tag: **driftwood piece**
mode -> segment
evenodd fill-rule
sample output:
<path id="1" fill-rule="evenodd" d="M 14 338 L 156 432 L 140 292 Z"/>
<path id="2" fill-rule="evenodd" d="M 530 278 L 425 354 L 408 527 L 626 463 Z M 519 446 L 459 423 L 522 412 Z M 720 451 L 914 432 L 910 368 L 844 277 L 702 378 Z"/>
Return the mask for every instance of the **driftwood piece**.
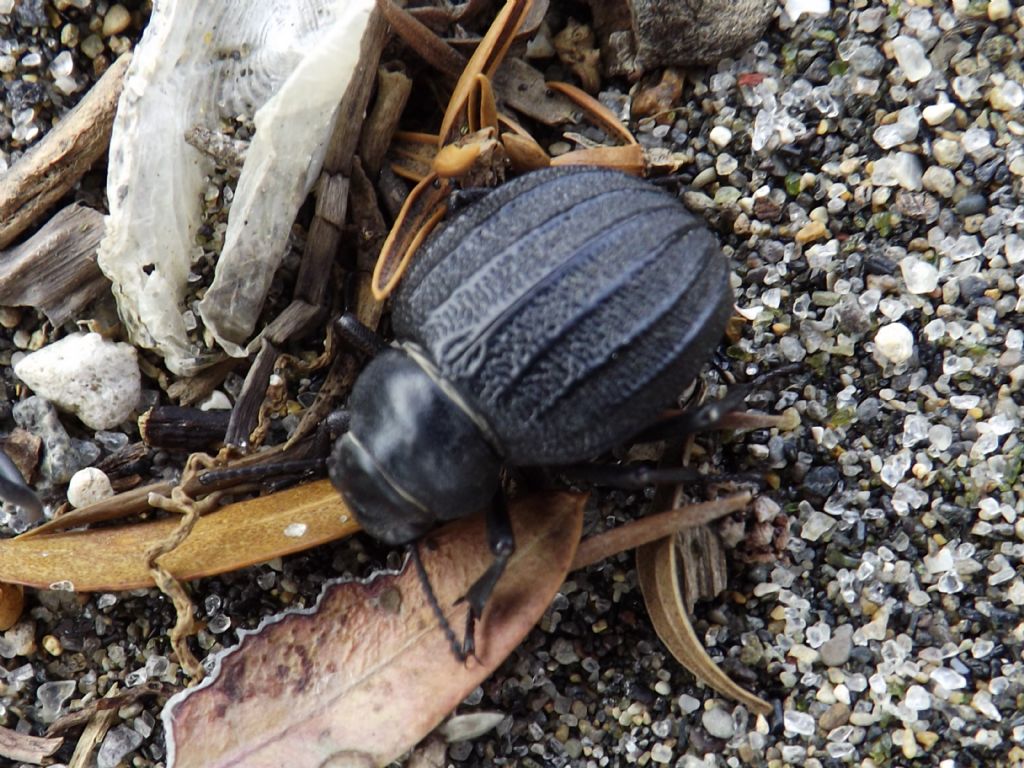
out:
<path id="1" fill-rule="evenodd" d="M 352 170 L 350 193 L 351 197 L 350 216 L 356 233 L 356 264 L 359 271 L 371 273 L 388 233 L 388 227 L 381 212 L 375 189 L 361 161 L 361 157 L 357 157 Z"/>
<path id="2" fill-rule="evenodd" d="M 55 327 L 78 315 L 82 309 L 110 290 L 110 283 L 103 275 L 96 263 L 96 251 L 104 231 L 104 217 L 99 212 L 74 203 L 56 214 L 35 234 L 22 244 L 0 253 L 0 306 L 26 306 L 41 310 Z"/>
<path id="3" fill-rule="evenodd" d="M 264 336 L 261 343 L 261 348 L 248 372 L 241 392 L 232 410 L 224 441 L 229 445 L 239 446 L 244 448 L 249 446 L 251 433 L 257 424 L 261 407 L 267 390 L 267 382 L 282 351 Z"/>
<path id="4" fill-rule="evenodd" d="M 317 188 L 317 203 L 315 215 L 311 224 L 296 283 L 294 299 L 316 307 L 324 306 L 331 265 L 341 241 L 348 199 L 348 180 L 363 121 L 374 85 L 376 73 L 386 34 L 386 24 L 380 12 L 373 12 L 362 45 L 359 70 L 350 83 L 342 100 L 332 136 L 324 159 L 322 172 Z"/>
<path id="5" fill-rule="evenodd" d="M 5 247 L 30 226 L 54 203 L 70 190 L 108 147 L 114 115 L 130 56 L 128 52 L 117 59 L 75 107 L 41 140 L 0 177 L 0 247 Z"/>
<path id="6" fill-rule="evenodd" d="M 64 739 L 59 737 L 51 738 L 37 737 L 17 732 L 11 729 L 0 727 L 0 756 L 15 762 L 28 763 L 38 765 L 42 764 L 62 746 Z"/>
<path id="7" fill-rule="evenodd" d="M 223 442 L 230 418 L 230 410 L 211 410 L 205 411 L 198 408 L 171 406 L 161 406 L 147 410 L 138 420 L 140 434 L 147 445 L 169 450 L 190 452 L 207 450 L 211 445 Z"/>
<path id="8" fill-rule="evenodd" d="M 371 111 L 364 124 L 359 144 L 358 154 L 365 172 L 370 178 L 376 177 L 379 171 L 411 92 L 412 80 L 404 72 L 381 67 L 377 79 L 377 94 Z"/>

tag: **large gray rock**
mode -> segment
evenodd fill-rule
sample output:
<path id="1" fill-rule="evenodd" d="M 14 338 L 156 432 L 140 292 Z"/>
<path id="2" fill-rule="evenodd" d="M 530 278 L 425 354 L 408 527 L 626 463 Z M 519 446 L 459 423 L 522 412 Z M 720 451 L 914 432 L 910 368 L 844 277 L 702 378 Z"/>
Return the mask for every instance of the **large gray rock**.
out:
<path id="1" fill-rule="evenodd" d="M 661 66 L 703 66 L 713 64 L 723 58 L 740 53 L 761 38 L 778 5 L 776 0 L 591 0 L 595 26 L 607 55 L 605 64 L 611 74 L 636 74 Z"/>

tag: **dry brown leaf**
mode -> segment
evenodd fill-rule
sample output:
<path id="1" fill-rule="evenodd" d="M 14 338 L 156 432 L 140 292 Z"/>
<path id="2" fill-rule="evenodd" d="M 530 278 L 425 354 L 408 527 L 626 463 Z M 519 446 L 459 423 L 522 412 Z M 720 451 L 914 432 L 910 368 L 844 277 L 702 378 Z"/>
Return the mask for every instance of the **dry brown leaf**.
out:
<path id="1" fill-rule="evenodd" d="M 0 631 L 5 631 L 15 624 L 20 617 L 23 609 L 24 601 L 23 589 L 20 585 L 0 583 Z"/>
<path id="2" fill-rule="evenodd" d="M 457 662 L 420 585 L 415 567 L 362 582 L 337 583 L 326 590 L 315 612 L 293 613 L 271 622 L 219 660 L 219 671 L 209 682 L 171 699 L 163 714 L 168 736 L 168 768 L 256 768 L 285 765 L 300 768 L 334 764 L 342 757 L 371 758 L 373 765 L 385 765 L 408 750 L 432 729 L 515 648 L 545 610 L 567 572 L 580 537 L 584 496 L 554 494 L 527 498 L 510 508 L 518 548 L 488 605 L 476 634 L 480 660 Z M 463 627 L 466 607 L 453 604 L 492 562 L 481 517 L 448 525 L 420 543 L 421 555 L 438 600 L 453 627 Z"/>
<path id="3" fill-rule="evenodd" d="M 16 762 L 29 763 L 38 765 L 43 763 L 61 747 L 64 738 L 53 738 L 37 737 L 22 733 L 0 726 L 0 756 Z"/>
<path id="4" fill-rule="evenodd" d="M 165 556 L 160 562 L 179 579 L 188 580 L 222 573 L 300 551 L 349 535 L 359 530 L 353 516 L 327 479 L 230 505 L 200 519 L 187 540 L 177 549 Z M 0 581 L 41 588 L 59 583 L 79 592 L 128 590 L 154 585 L 144 553 L 172 532 L 180 520 L 176 518 L 147 523 L 0 541 Z"/>
<path id="5" fill-rule="evenodd" d="M 720 693 L 745 705 L 753 712 L 764 714 L 771 713 L 772 707 L 768 702 L 738 686 L 714 663 L 701 644 L 693 629 L 684 606 L 678 576 L 677 548 L 674 535 L 647 545 L 637 551 L 637 568 L 640 585 L 651 620 L 659 637 L 675 658 L 699 680 Z"/>

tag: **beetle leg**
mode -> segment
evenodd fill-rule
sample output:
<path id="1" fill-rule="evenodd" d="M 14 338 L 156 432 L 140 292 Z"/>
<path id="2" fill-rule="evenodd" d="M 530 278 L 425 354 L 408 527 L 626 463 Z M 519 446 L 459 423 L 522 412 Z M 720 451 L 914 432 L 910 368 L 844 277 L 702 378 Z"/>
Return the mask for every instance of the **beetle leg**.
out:
<path id="1" fill-rule="evenodd" d="M 37 519 L 43 517 L 43 509 L 42 502 L 32 489 L 26 484 L 20 472 L 4 451 L 0 450 L 0 500 L 7 501 L 30 513 Z"/>
<path id="2" fill-rule="evenodd" d="M 374 331 L 361 322 L 353 312 L 345 312 L 334 321 L 334 328 L 342 340 L 358 351 L 369 357 L 373 357 L 387 348 L 388 344 Z"/>
<path id="3" fill-rule="evenodd" d="M 722 399 L 707 403 L 695 408 L 680 412 L 673 412 L 640 432 L 629 441 L 632 443 L 651 442 L 713 430 L 719 427 L 728 414 L 741 408 L 745 399 L 753 389 L 752 384 L 733 386 Z"/>
<path id="4" fill-rule="evenodd" d="M 462 645 L 462 656 L 467 658 L 475 653 L 475 623 L 482 617 L 484 608 L 515 550 L 515 541 L 506 500 L 503 493 L 499 490 L 487 513 L 486 522 L 489 548 L 494 558 L 491 564 L 481 577 L 473 583 L 467 592 L 458 602 L 466 602 L 469 606 L 464 637 Z"/>

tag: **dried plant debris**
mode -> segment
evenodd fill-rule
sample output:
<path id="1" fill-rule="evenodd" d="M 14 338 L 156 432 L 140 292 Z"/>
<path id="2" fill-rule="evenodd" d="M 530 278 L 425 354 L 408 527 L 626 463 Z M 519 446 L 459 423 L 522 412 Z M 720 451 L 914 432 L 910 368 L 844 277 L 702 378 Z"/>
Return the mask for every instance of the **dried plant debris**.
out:
<path id="1" fill-rule="evenodd" d="M 319 481 L 267 496 L 229 505 L 200 519 L 183 544 L 160 560 L 178 579 L 189 580 L 236 569 L 309 548 L 357 532 L 355 520 L 328 481 Z M 0 540 L 0 581 L 37 587 L 82 592 L 135 589 L 154 585 L 145 554 L 148 549 L 167 538 L 178 522 L 174 518 L 148 523 Z"/>
<path id="2" fill-rule="evenodd" d="M 107 150 L 116 106 L 131 56 L 124 53 L 107 71 L 79 103 L 41 140 L 0 177 L 0 248 L 7 246 L 32 225 L 56 202 L 68 192 Z"/>
<path id="3" fill-rule="evenodd" d="M 515 648 L 546 608 L 568 571 L 581 533 L 583 497 L 562 494 L 527 498 L 512 505 L 511 514 L 518 547 L 495 591 L 477 633 L 477 656 L 464 663 L 455 658 L 416 570 L 410 564 L 399 574 L 381 574 L 367 582 L 344 582 L 329 586 L 315 609 L 272 619 L 222 658 L 208 682 L 173 698 L 165 709 L 169 768 L 211 768 L 276 766 L 315 767 L 358 755 L 369 765 L 382 766 L 399 757 L 426 735 Z M 438 604 L 451 624 L 461 627 L 467 606 L 455 604 L 491 561 L 482 518 L 457 522 L 431 535 L 418 546 Z"/>
<path id="4" fill-rule="evenodd" d="M 104 230 L 104 218 L 101 212 L 74 203 L 57 212 L 29 239 L 5 251 L 0 252 L 0 307 L 30 307 L 42 311 L 54 327 L 79 317 L 89 304 L 110 291 L 110 283 L 103 275 L 96 262 L 96 252 Z"/>
<path id="5" fill-rule="evenodd" d="M 217 131 L 240 116 L 252 120 L 255 130 L 234 195 L 215 281 L 201 311 L 214 335 L 235 355 L 241 354 L 270 280 L 284 255 L 295 214 L 317 178 L 340 100 L 360 62 L 360 43 L 373 7 L 371 0 L 320 0 L 316 2 L 195 4 L 173 0 L 156 6 L 126 77 L 126 88 L 115 120 L 107 188 L 110 214 L 99 257 L 100 266 L 113 282 L 121 314 L 136 345 L 160 351 L 169 369 L 179 374 L 195 373 L 211 359 L 189 335 L 185 302 L 189 273 L 195 269 L 196 234 L 201 226 L 205 179 L 214 172 L 214 161 L 188 144 L 184 136 L 198 126 Z M 242 310 L 217 298 L 240 292 L 251 299 Z M 229 329 L 223 310 L 233 313 Z"/>

